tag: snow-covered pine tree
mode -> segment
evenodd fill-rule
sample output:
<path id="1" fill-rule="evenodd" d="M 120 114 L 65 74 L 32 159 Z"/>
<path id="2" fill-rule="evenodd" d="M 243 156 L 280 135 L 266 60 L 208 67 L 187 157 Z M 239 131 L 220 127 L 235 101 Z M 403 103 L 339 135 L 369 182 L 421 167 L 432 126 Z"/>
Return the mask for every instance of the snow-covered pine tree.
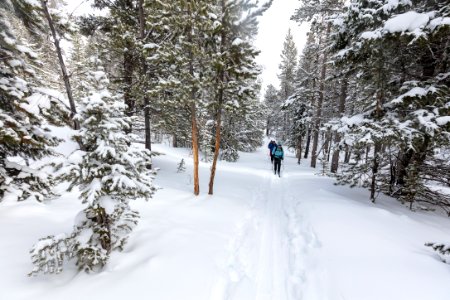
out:
<path id="1" fill-rule="evenodd" d="M 71 23 L 59 14 L 59 10 L 50 9 L 48 4 L 48 0 L 40 0 L 42 18 L 46 20 L 47 26 L 52 38 L 55 52 L 59 65 L 61 73 L 61 77 L 64 84 L 66 94 L 69 104 L 71 112 L 71 117 L 73 120 L 73 129 L 78 130 L 80 125 L 78 119 L 76 118 L 77 110 L 75 100 L 73 96 L 73 91 L 71 85 L 69 73 L 66 67 L 65 60 L 63 56 L 63 51 L 60 44 L 61 40 L 64 36 L 65 32 L 68 31 L 71 26 Z"/>
<path id="2" fill-rule="evenodd" d="M 83 19 L 83 24 L 86 29 L 91 28 L 91 34 L 98 30 L 105 31 L 107 39 L 105 41 L 110 49 L 115 49 L 114 58 L 110 63 L 114 64 L 114 71 L 117 71 L 120 75 L 117 80 L 117 84 L 124 96 L 124 100 L 127 107 L 127 116 L 134 115 L 136 108 L 136 97 L 134 88 L 136 87 L 136 79 L 135 75 L 139 62 L 139 54 L 137 48 L 138 40 L 140 37 L 139 33 L 138 0 L 131 0 L 127 1 L 117 0 L 110 1 L 100 0 L 95 0 L 92 6 L 99 9 L 106 9 L 109 15 L 107 17 L 101 16 L 91 16 Z"/>
<path id="3" fill-rule="evenodd" d="M 358 98 L 354 104 L 356 116 L 350 119 L 350 123 L 359 122 L 359 128 L 349 126 L 360 132 L 360 137 L 371 145 L 366 150 L 372 161 L 371 198 L 374 193 L 374 183 L 379 182 L 382 189 L 409 202 L 414 199 L 432 203 L 449 203 L 444 195 L 431 190 L 425 180 L 428 176 L 424 171 L 430 168 L 423 168 L 434 159 L 433 153 L 449 146 L 448 133 L 448 79 L 448 49 L 450 25 L 444 21 L 449 16 L 444 3 L 399 1 L 393 2 L 380 0 L 371 2 L 351 1 L 347 9 L 338 19 L 338 35 L 335 43 L 340 47 L 339 58 L 347 64 L 351 64 L 359 83 Z M 413 19 L 418 21 L 413 24 L 407 23 Z M 405 49 L 400 54 L 397 49 Z M 361 128 L 368 130 L 364 132 Z"/>
<path id="4" fill-rule="evenodd" d="M 280 132 L 278 134 L 277 138 L 287 142 L 289 129 L 292 122 L 292 114 L 285 106 L 286 102 L 294 93 L 295 81 L 297 66 L 298 52 L 290 29 L 289 29 L 284 41 L 281 56 L 281 62 L 279 66 L 279 72 L 278 77 L 280 81 L 280 87 L 279 94 L 280 101 L 279 105 L 281 110 L 274 121 L 279 123 Z"/>
<path id="5" fill-rule="evenodd" d="M 277 117 L 275 112 L 279 110 L 278 91 L 271 83 L 266 88 L 264 95 L 264 99 L 266 120 L 266 136 L 270 136 L 274 133 L 278 132 L 277 124 L 276 119 Z"/>
<path id="6" fill-rule="evenodd" d="M 235 0 L 229 1 L 221 0 L 216 3 L 215 11 L 218 15 L 214 25 L 213 37 L 215 41 L 212 57 L 212 69 L 215 85 L 212 98 L 209 104 L 215 123 L 214 153 L 209 184 L 209 194 L 213 194 L 213 190 L 216 166 L 221 146 L 221 134 L 224 118 L 224 111 L 230 112 L 230 114 L 245 113 L 247 104 L 257 98 L 258 94 L 255 88 L 259 87 L 256 83 L 259 70 L 254 59 L 259 52 L 252 46 L 252 41 L 257 31 L 257 17 L 263 14 L 270 7 L 272 0 L 261 6 L 256 3 L 244 0 Z M 226 151 L 230 153 L 226 157 L 236 158 L 238 147 L 232 148 L 233 144 L 228 139 Z M 248 126 L 240 128 L 241 131 Z M 243 123 L 239 125 L 249 125 Z"/>
<path id="7" fill-rule="evenodd" d="M 206 104 L 208 87 L 215 81 L 211 78 L 212 62 L 208 53 L 208 49 L 215 27 L 214 23 L 217 17 L 213 12 L 213 4 L 209 1 L 180 1 L 167 2 L 162 9 L 163 17 L 159 19 L 159 25 L 165 38 L 158 45 L 149 45 L 148 49 L 154 54 L 147 58 L 150 65 L 158 66 L 155 70 L 155 76 L 158 80 L 150 92 L 156 97 L 160 97 L 159 103 L 163 104 L 157 109 L 163 109 L 167 105 L 173 105 L 173 109 L 178 110 L 178 113 L 189 112 L 186 116 L 190 123 L 190 133 L 194 164 L 194 194 L 199 195 L 199 179 L 198 175 L 199 153 L 199 126 L 202 122 L 198 118 L 205 117 L 202 113 Z"/>
<path id="8" fill-rule="evenodd" d="M 36 38 L 41 33 L 44 27 L 38 13 L 39 7 L 28 1 L 1 2 L 0 7 L 0 58 L 0 112 L 0 201 L 5 199 L 22 200 L 32 198 L 41 201 L 52 195 L 52 178 L 47 174 L 29 167 L 30 160 L 36 160 L 52 153 L 50 146 L 56 145 L 58 140 L 51 135 L 46 125 L 50 122 L 61 124 L 68 115 L 66 109 L 58 97 L 54 97 L 54 91 L 48 89 L 45 84 L 44 75 L 39 67 L 38 55 L 32 50 L 32 46 L 19 36 L 28 36 Z M 14 156 L 23 160 L 18 163 L 10 160 Z"/>
<path id="9" fill-rule="evenodd" d="M 332 90 L 327 85 L 334 86 L 329 83 L 327 78 L 330 72 L 329 55 L 329 49 L 330 37 L 332 33 L 331 17 L 339 11 L 343 5 L 344 1 L 340 0 L 300 0 L 301 6 L 295 12 L 291 19 L 300 23 L 305 22 L 311 22 L 311 30 L 317 39 L 317 48 L 315 61 L 317 62 L 317 82 L 314 80 L 314 88 L 316 95 L 314 102 L 313 123 L 308 134 L 308 142 L 310 133 L 313 139 L 311 154 L 311 167 L 316 167 L 316 161 L 318 157 L 318 152 L 321 126 L 325 123 L 328 116 L 326 109 L 330 107 L 330 93 Z M 328 134 L 321 134 L 324 138 L 324 147 L 328 148 L 331 136 Z M 309 152 L 309 146 L 305 149 Z"/>
<path id="10" fill-rule="evenodd" d="M 32 261 L 35 266 L 30 275 L 45 273 L 57 273 L 62 271 L 65 261 L 74 258 L 80 270 L 91 271 L 98 270 L 106 264 L 112 250 L 123 249 L 129 234 L 137 223 L 139 214 L 131 209 L 129 205 L 130 200 L 151 198 L 156 189 L 152 183 L 152 172 L 146 168 L 150 162 L 151 154 L 147 149 L 143 149 L 133 144 L 133 137 L 125 132 L 133 122 L 132 118 L 125 115 L 126 108 L 121 97 L 112 95 L 107 89 L 108 81 L 104 72 L 101 70 L 91 73 L 91 78 L 94 88 L 88 97 L 83 100 L 84 107 L 81 113 L 82 120 L 79 138 L 83 143 L 85 151 L 78 150 L 69 157 L 70 165 L 63 167 L 61 176 L 71 182 L 69 189 L 80 187 L 80 199 L 87 207 L 79 213 L 72 233 L 46 237 L 40 240 L 31 251 Z"/>

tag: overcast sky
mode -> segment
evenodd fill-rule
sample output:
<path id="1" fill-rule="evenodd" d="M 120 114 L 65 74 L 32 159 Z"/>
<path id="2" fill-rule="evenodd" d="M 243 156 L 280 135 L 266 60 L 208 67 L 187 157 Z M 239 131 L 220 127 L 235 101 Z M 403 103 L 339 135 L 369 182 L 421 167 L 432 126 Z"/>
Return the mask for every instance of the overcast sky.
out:
<path id="1" fill-rule="evenodd" d="M 278 68 L 281 60 L 280 57 L 284 40 L 290 27 L 300 55 L 306 41 L 306 33 L 308 29 L 307 23 L 300 26 L 297 22 L 290 21 L 290 17 L 299 6 L 299 0 L 274 0 L 272 5 L 259 20 L 259 32 L 255 42 L 257 47 L 261 52 L 257 59 L 258 64 L 262 65 L 262 72 L 261 77 L 263 90 L 261 95 L 264 95 L 265 88 L 269 83 L 279 88 L 279 81 L 277 75 L 279 73 Z M 77 15 L 88 13 L 92 10 L 89 4 L 93 0 L 67 0 L 68 12 L 73 12 Z"/>
<path id="2" fill-rule="evenodd" d="M 274 0 L 272 5 L 260 19 L 259 28 L 259 32 L 256 41 L 256 47 L 262 52 L 256 60 L 263 68 L 261 76 L 263 89 L 262 96 L 267 85 L 272 83 L 275 87 L 279 87 L 279 81 L 277 75 L 279 73 L 278 68 L 281 60 L 280 56 L 283 48 L 283 42 L 290 27 L 299 53 L 300 54 L 306 42 L 306 35 L 308 28 L 307 23 L 301 26 L 297 23 L 289 20 L 294 12 L 300 5 L 299 0 Z"/>

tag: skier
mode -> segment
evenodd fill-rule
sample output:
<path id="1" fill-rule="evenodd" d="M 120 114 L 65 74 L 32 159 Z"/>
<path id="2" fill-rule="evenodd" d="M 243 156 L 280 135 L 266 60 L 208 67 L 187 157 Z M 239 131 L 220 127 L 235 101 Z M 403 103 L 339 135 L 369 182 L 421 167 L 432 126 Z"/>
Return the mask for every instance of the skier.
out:
<path id="1" fill-rule="evenodd" d="M 272 155 L 273 149 L 278 145 L 274 142 L 276 141 L 271 140 L 269 144 L 268 145 L 270 155 L 271 159 L 272 164 L 273 162 L 273 153 Z"/>
<path id="2" fill-rule="evenodd" d="M 273 148 L 272 153 L 273 158 L 274 162 L 274 174 L 276 175 L 278 171 L 278 176 L 281 177 L 280 173 L 281 163 L 281 162 L 284 158 L 284 152 L 281 143 L 277 143 L 279 144 L 277 146 Z"/>

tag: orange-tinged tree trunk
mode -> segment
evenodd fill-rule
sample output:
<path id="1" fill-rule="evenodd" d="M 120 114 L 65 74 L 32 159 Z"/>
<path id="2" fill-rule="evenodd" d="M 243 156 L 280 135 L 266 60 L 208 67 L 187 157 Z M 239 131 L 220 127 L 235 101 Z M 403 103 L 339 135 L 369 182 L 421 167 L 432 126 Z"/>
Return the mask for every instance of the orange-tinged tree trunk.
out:
<path id="1" fill-rule="evenodd" d="M 193 172 L 194 174 L 194 195 L 199 195 L 200 190 L 199 187 L 199 175 L 198 171 L 199 167 L 199 159 L 198 138 L 197 123 L 196 112 L 196 108 L 195 103 L 191 103 L 191 108 L 192 136 L 192 148 L 193 152 L 194 168 Z"/>

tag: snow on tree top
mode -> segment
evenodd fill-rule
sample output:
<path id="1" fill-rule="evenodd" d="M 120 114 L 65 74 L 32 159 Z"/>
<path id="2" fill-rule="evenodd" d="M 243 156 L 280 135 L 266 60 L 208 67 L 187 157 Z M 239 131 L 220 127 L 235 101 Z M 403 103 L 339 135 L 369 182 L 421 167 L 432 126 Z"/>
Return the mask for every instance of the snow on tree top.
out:
<path id="1" fill-rule="evenodd" d="M 242 44 L 243 42 L 243 40 L 239 38 L 237 38 L 233 40 L 232 45 L 234 46 L 238 46 Z"/>
<path id="2" fill-rule="evenodd" d="M 144 45 L 143 48 L 146 49 L 153 49 L 158 47 L 158 45 L 154 43 L 148 43 Z"/>
<path id="3" fill-rule="evenodd" d="M 444 117 L 440 117 L 436 118 L 436 123 L 440 126 L 444 126 L 448 124 L 449 122 L 450 124 L 450 116 L 442 116 Z"/>
<path id="4" fill-rule="evenodd" d="M 40 5 L 39 1 L 35 0 L 24 0 L 24 2 L 25 2 L 32 6 L 40 6 Z"/>
<path id="5" fill-rule="evenodd" d="M 29 48 L 25 46 L 21 45 L 16 45 L 16 49 L 23 53 L 27 54 L 31 57 L 33 58 L 37 58 L 39 56 L 36 53 Z"/>
<path id="6" fill-rule="evenodd" d="M 430 18 L 429 14 L 422 13 L 418 13 L 414 11 L 410 11 L 405 13 L 397 15 L 387 21 L 384 26 L 384 29 L 391 33 L 398 32 L 405 32 L 407 31 L 416 33 L 416 35 L 421 34 L 421 29 L 425 27 L 425 25 L 429 22 Z"/>
<path id="7" fill-rule="evenodd" d="M 431 30 L 435 30 L 436 28 L 437 27 L 445 25 L 450 25 L 450 17 L 440 17 L 436 18 L 433 18 L 435 19 L 431 20 L 428 26 Z"/>
<path id="8" fill-rule="evenodd" d="M 415 87 L 391 101 L 391 103 L 395 104 L 402 103 L 404 98 L 406 97 L 410 97 L 425 96 L 429 91 L 429 89 L 425 89 L 420 87 Z"/>
<path id="9" fill-rule="evenodd" d="M 16 42 L 16 40 L 10 37 L 4 32 L 3 32 L 1 33 L 0 34 L 2 35 L 3 39 L 3 41 L 9 45 L 14 45 Z"/>
<path id="10" fill-rule="evenodd" d="M 412 4 L 413 3 L 409 0 L 388 0 L 386 4 L 384 4 L 382 8 L 385 13 L 386 11 L 386 13 L 397 8 L 397 7 L 401 5 L 406 6 L 411 6 Z"/>

